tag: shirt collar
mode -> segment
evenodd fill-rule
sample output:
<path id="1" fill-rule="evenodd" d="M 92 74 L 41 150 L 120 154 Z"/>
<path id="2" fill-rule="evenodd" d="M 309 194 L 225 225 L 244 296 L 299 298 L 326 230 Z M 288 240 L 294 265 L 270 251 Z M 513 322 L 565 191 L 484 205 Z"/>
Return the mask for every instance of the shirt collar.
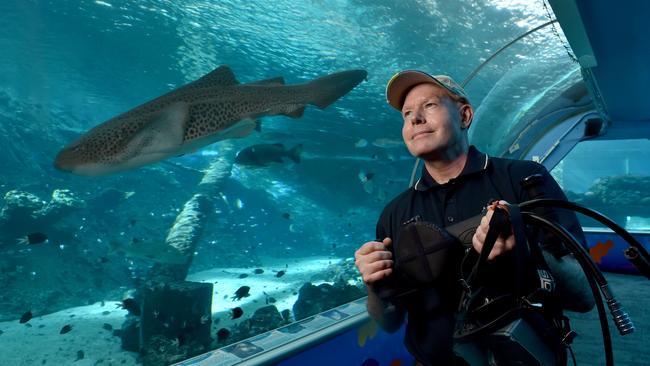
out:
<path id="1" fill-rule="evenodd" d="M 487 154 L 481 152 L 473 146 L 470 146 L 466 163 L 460 174 L 455 178 L 450 179 L 447 184 L 460 179 L 465 176 L 485 170 L 488 165 L 489 158 Z M 423 166 L 421 176 L 415 184 L 414 189 L 418 191 L 425 191 L 431 188 L 441 186 L 441 185 L 432 178 L 425 166 Z"/>

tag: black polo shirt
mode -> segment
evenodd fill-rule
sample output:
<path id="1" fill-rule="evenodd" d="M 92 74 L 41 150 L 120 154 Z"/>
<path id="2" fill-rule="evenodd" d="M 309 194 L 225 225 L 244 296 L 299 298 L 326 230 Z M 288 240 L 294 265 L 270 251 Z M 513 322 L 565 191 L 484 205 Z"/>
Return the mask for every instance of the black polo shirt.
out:
<path id="1" fill-rule="evenodd" d="M 400 232 L 404 222 L 418 215 L 424 220 L 442 227 L 479 215 L 488 202 L 497 199 L 503 199 L 511 203 L 519 203 L 530 199 L 520 183 L 525 178 L 536 173 L 542 176 L 547 198 L 567 199 L 557 183 L 543 166 L 534 162 L 490 157 L 471 146 L 466 164 L 459 176 L 443 184 L 438 184 L 423 166 L 421 177 L 414 186 L 400 194 L 385 207 L 377 223 L 376 238 L 380 241 L 389 236 L 393 241 L 393 251 L 399 246 Z M 453 314 L 458 304 L 460 289 L 456 281 L 450 279 L 440 286 L 420 291 L 396 301 L 407 310 L 408 314 L 405 343 L 410 352 L 424 364 L 432 363 L 441 364 L 452 357 L 452 335 L 454 323 Z M 560 222 L 580 240 L 584 243 L 584 236 L 574 213 L 556 211 Z"/>

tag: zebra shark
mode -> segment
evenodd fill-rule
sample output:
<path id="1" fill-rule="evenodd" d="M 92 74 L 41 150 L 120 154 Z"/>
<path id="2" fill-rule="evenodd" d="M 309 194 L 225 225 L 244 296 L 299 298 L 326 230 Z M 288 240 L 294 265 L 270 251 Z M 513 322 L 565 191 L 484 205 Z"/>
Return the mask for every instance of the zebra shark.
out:
<path id="1" fill-rule="evenodd" d="M 93 128 L 66 146 L 57 154 L 54 164 L 57 169 L 79 175 L 96 176 L 124 171 L 195 151 L 205 146 L 224 139 L 242 138 L 259 129 L 259 118 L 264 116 L 283 115 L 293 118 L 301 117 L 307 105 L 314 105 L 322 110 L 349 92 L 368 76 L 366 70 L 350 70 L 327 75 L 303 84 L 285 85 L 282 76 L 240 85 L 231 69 L 224 65 L 198 79 L 121 114 Z"/>

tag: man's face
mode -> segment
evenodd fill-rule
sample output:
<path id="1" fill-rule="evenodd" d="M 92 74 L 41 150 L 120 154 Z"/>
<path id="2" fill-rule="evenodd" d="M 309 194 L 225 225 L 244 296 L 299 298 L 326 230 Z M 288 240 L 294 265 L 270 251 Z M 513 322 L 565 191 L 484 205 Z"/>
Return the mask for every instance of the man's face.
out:
<path id="1" fill-rule="evenodd" d="M 446 152 L 459 146 L 464 142 L 465 136 L 462 129 L 469 127 L 469 122 L 462 121 L 463 111 L 467 108 L 472 108 L 467 105 L 462 105 L 450 99 L 444 89 L 432 83 L 426 83 L 415 86 L 407 95 L 402 110 L 402 115 L 404 122 L 402 132 L 403 139 L 411 155 L 427 159 L 434 159 L 445 156 Z"/>

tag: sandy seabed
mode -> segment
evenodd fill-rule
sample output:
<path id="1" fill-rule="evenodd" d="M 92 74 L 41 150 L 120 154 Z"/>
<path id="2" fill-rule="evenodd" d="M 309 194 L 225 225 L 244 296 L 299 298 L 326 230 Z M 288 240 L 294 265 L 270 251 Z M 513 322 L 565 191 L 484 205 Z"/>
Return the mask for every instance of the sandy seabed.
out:
<path id="1" fill-rule="evenodd" d="M 50 365 L 72 365 L 76 366 L 97 365 L 105 366 L 138 364 L 138 353 L 121 350 L 121 339 L 105 328 L 107 323 L 114 329 L 120 329 L 128 313 L 119 306 L 120 301 L 112 299 L 90 305 L 71 308 L 49 314 L 37 314 L 25 324 L 21 324 L 18 319 L 12 321 L 0 322 L 0 365 L 15 366 Z M 256 309 L 266 305 L 269 298 L 273 298 L 279 311 L 291 309 L 297 298 L 295 294 L 305 282 L 311 282 L 316 285 L 325 282 L 318 279 L 329 265 L 337 263 L 340 259 L 310 257 L 306 259 L 266 259 L 263 274 L 254 274 L 254 268 L 219 268 L 195 273 L 188 276 L 188 281 L 209 282 L 215 284 L 212 304 L 213 336 L 219 328 L 227 328 L 251 316 Z M 250 286 L 249 296 L 238 300 L 233 298 L 234 292 L 242 286 Z M 235 307 L 241 307 L 245 314 L 239 319 L 231 319 L 231 310 Z M 67 333 L 60 334 L 61 329 L 68 324 L 73 328 Z M 277 277 L 278 271 L 286 271 L 283 276 Z M 246 278 L 240 278 L 240 274 L 248 274 Z"/>

